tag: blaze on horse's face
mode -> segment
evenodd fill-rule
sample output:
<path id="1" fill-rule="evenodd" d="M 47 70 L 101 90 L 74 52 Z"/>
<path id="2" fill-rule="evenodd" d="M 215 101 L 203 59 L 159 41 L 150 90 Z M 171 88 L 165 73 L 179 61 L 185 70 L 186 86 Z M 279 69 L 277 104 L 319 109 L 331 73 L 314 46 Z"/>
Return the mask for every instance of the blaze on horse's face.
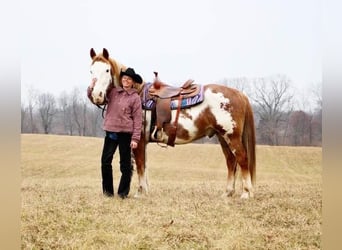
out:
<path id="1" fill-rule="evenodd" d="M 107 63 L 102 61 L 95 61 L 91 66 L 90 70 L 92 82 L 94 86 L 92 93 L 93 102 L 100 105 L 105 103 L 106 93 L 106 92 L 108 88 L 112 83 L 111 68 L 110 64 Z"/>

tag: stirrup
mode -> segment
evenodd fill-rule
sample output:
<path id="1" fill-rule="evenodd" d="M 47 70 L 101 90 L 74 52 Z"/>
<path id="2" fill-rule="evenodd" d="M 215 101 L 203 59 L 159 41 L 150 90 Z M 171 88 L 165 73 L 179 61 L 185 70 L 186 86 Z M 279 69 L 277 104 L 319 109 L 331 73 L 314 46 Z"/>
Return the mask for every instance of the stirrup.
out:
<path id="1" fill-rule="evenodd" d="M 163 133 L 163 129 L 162 127 L 160 131 L 157 127 L 158 126 L 155 126 L 153 131 L 151 135 L 152 140 L 157 141 L 162 141 L 163 135 L 164 131 Z"/>

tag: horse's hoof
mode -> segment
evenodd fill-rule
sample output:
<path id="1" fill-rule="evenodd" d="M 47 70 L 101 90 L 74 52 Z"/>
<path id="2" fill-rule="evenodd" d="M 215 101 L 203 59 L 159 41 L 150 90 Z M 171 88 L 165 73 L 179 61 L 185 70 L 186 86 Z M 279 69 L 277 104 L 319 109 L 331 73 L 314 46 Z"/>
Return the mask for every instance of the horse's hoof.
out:
<path id="1" fill-rule="evenodd" d="M 243 199 L 249 199 L 249 197 L 250 197 L 248 192 L 243 192 L 240 198 Z"/>
<path id="2" fill-rule="evenodd" d="M 229 197 L 233 197 L 233 193 L 234 195 L 235 191 L 228 191 L 230 192 L 227 191 L 225 192 L 220 196 L 223 198 Z"/>

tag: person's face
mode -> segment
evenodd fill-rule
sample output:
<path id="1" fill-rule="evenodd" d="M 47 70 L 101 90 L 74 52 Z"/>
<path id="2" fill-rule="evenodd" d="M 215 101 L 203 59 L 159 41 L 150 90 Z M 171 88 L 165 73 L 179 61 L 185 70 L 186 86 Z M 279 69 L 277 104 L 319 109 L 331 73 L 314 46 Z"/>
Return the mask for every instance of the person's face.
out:
<path id="1" fill-rule="evenodd" d="M 124 75 L 124 77 L 123 75 L 121 81 L 124 88 L 130 88 L 132 87 L 134 82 L 132 78 L 128 76 Z"/>

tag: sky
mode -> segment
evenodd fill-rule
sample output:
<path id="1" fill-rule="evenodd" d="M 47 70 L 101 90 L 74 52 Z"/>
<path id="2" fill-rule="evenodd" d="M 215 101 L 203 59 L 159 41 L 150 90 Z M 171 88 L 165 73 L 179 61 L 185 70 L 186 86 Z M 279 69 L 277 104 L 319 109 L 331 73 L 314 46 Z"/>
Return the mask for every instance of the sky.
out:
<path id="1" fill-rule="evenodd" d="M 64 1 L 29 0 L 21 2 L 21 31 L 20 35 L 21 49 L 21 83 L 22 101 L 30 88 L 58 95 L 62 92 L 70 92 L 76 87 L 85 91 L 90 82 L 90 49 L 94 48 L 98 54 L 105 47 L 112 58 L 134 69 L 147 81 L 153 81 L 153 71 L 158 71 L 161 80 L 174 85 L 180 85 L 190 78 L 201 84 L 217 82 L 226 78 L 253 77 L 266 77 L 278 74 L 285 74 L 291 81 L 293 86 L 302 92 L 311 91 L 312 85 L 322 82 L 321 42 L 321 16 L 322 2 L 315 0 L 246 0 L 242 1 L 222 0 L 177 0 L 169 1 L 147 0 L 142 1 L 136 0 L 117 1 L 109 0 L 84 0 Z"/>

